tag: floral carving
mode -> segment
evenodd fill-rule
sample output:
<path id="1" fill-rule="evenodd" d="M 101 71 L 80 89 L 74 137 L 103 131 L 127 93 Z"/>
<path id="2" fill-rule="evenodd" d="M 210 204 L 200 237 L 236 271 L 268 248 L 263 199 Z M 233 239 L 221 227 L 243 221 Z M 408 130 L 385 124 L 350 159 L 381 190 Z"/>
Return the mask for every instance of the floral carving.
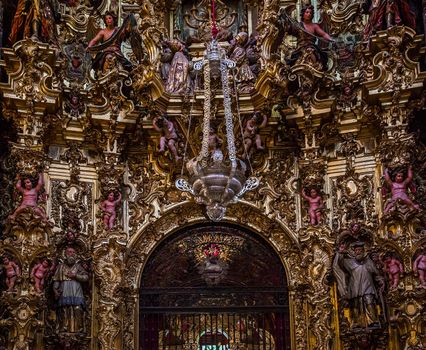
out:
<path id="1" fill-rule="evenodd" d="M 354 168 L 350 167 L 347 170 L 345 175 L 333 180 L 334 184 L 333 191 L 333 196 L 335 203 L 335 208 L 333 222 L 333 226 L 335 229 L 346 226 L 347 223 L 356 220 L 370 224 L 376 224 L 377 217 L 374 214 L 375 203 L 373 193 L 374 190 L 372 177 L 368 175 L 361 176 L 360 174 L 356 173 Z"/>
<path id="2" fill-rule="evenodd" d="M 116 338 L 121 330 L 121 322 L 119 321 L 120 307 L 122 303 L 122 295 L 120 290 L 123 286 L 123 282 L 122 278 L 124 270 L 124 251 L 127 243 L 118 237 L 110 236 L 108 240 L 104 241 L 100 240 L 94 243 L 94 271 L 99 291 L 99 301 L 97 307 L 97 312 L 100 323 L 99 332 L 103 336 L 99 338 L 100 348 L 104 350 L 111 350 L 115 349 L 117 345 Z"/>
<path id="3" fill-rule="evenodd" d="M 270 198 L 270 203 L 267 210 L 273 213 L 273 216 L 287 223 L 291 227 L 295 227 L 295 223 L 294 220 L 296 216 L 294 212 L 295 204 L 293 196 L 290 189 L 291 174 L 293 174 L 294 160 L 290 158 L 281 161 L 277 156 L 274 161 L 270 165 L 270 177 L 266 183 L 266 186 L 262 187 L 259 191 L 260 194 Z M 288 183 L 284 182 L 282 176 L 284 174 L 289 174 L 287 179 Z"/>

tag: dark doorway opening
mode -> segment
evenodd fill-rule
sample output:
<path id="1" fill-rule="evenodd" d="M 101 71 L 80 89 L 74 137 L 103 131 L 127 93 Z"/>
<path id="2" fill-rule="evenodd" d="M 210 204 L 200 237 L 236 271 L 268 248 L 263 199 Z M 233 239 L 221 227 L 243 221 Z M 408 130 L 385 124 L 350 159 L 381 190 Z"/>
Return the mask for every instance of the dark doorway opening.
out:
<path id="1" fill-rule="evenodd" d="M 187 228 L 177 233 L 160 244 L 148 261 L 142 275 L 140 295 L 140 350 L 186 349 L 203 350 L 229 350 L 238 349 L 279 350 L 290 349 L 290 332 L 287 283 L 285 271 L 278 256 L 266 242 L 252 233 L 239 227 L 222 224 L 212 224 Z"/>

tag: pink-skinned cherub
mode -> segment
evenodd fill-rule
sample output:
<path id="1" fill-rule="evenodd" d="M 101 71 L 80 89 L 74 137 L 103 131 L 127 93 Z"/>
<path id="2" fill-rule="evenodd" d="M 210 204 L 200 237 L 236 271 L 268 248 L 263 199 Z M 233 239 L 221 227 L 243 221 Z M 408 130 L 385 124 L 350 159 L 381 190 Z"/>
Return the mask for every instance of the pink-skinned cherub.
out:
<path id="1" fill-rule="evenodd" d="M 253 115 L 245 124 L 243 133 L 244 143 L 244 147 L 245 151 L 242 157 L 244 160 L 248 156 L 254 144 L 258 150 L 263 150 L 264 148 L 259 132 L 259 129 L 263 128 L 266 126 L 268 119 L 266 115 L 258 111 L 253 114 Z"/>
<path id="2" fill-rule="evenodd" d="M 210 127 L 209 131 L 208 142 L 208 147 L 209 153 L 213 161 L 217 162 L 221 162 L 223 159 L 223 154 L 221 148 L 223 141 L 216 133 L 213 127 Z"/>
<path id="3" fill-rule="evenodd" d="M 43 293 L 45 281 L 51 269 L 50 263 L 48 259 L 44 258 L 32 268 L 31 272 L 31 276 L 34 281 L 35 285 L 35 288 L 36 292 L 40 294 Z"/>
<path id="4" fill-rule="evenodd" d="M 44 184 L 43 175 L 44 174 L 40 173 L 38 179 L 37 185 L 34 188 L 30 178 L 26 177 L 22 178 L 18 174 L 18 180 L 16 184 L 16 188 L 22 195 L 22 200 L 19 206 L 15 210 L 13 214 L 9 215 L 9 220 L 15 220 L 16 216 L 20 214 L 24 209 L 28 208 L 32 208 L 35 213 L 44 221 L 48 221 L 45 212 L 42 208 L 38 206 L 38 199 L 39 193 L 42 189 Z"/>
<path id="5" fill-rule="evenodd" d="M 389 171 L 386 167 L 384 174 L 386 183 L 391 190 L 391 198 L 386 204 L 384 210 L 385 214 L 389 213 L 396 203 L 399 200 L 405 204 L 413 210 L 417 211 L 420 209 L 419 205 L 413 202 L 409 197 L 407 191 L 409 187 L 411 192 L 415 192 L 415 188 L 412 183 L 413 174 L 411 165 L 410 164 L 406 178 L 403 171 L 397 171 L 393 182 L 389 174 Z"/>
<path id="6" fill-rule="evenodd" d="M 223 143 L 223 141 L 216 133 L 213 127 L 210 127 L 209 132 L 208 142 L 208 146 L 210 154 L 212 154 L 216 151 L 219 150 Z"/>
<path id="7" fill-rule="evenodd" d="M 120 192 L 119 191 L 116 199 L 115 195 L 116 194 L 112 191 L 108 193 L 107 199 L 101 202 L 100 207 L 103 213 L 103 222 L 106 229 L 110 230 L 114 227 L 117 214 L 116 206 L 121 202 L 122 196 Z"/>
<path id="8" fill-rule="evenodd" d="M 426 248 L 424 248 L 420 253 L 415 260 L 413 264 L 413 269 L 414 275 L 419 277 L 420 282 L 420 287 L 422 288 L 426 288 Z"/>
<path id="9" fill-rule="evenodd" d="M 163 115 L 162 117 L 158 117 L 153 120 L 153 125 L 154 129 L 162 134 L 160 138 L 160 147 L 159 152 L 164 153 L 167 146 L 174 156 L 176 161 L 182 160 L 178 153 L 177 147 L 178 138 L 176 130 L 173 122 L 167 119 L 167 115 Z"/>
<path id="10" fill-rule="evenodd" d="M 6 279 L 7 292 L 13 292 L 18 278 L 20 277 L 21 273 L 19 266 L 8 256 L 4 256 L 3 259 L 3 267 L 5 271 Z"/>
<path id="11" fill-rule="evenodd" d="M 323 204 L 322 198 L 318 193 L 318 192 L 315 188 L 311 188 L 309 192 L 309 196 L 305 193 L 307 192 L 305 188 L 303 188 L 301 192 L 302 197 L 306 199 L 307 200 L 309 204 L 309 208 L 310 224 L 313 225 L 317 225 L 320 223 L 321 219 L 321 212 L 324 207 L 324 202 Z"/>
<path id="12" fill-rule="evenodd" d="M 389 285 L 389 289 L 392 291 L 398 288 L 399 281 L 402 276 L 404 272 L 404 268 L 400 260 L 397 258 L 392 254 L 386 254 L 383 259 L 384 267 L 383 271 L 387 274 L 388 278 Z"/>

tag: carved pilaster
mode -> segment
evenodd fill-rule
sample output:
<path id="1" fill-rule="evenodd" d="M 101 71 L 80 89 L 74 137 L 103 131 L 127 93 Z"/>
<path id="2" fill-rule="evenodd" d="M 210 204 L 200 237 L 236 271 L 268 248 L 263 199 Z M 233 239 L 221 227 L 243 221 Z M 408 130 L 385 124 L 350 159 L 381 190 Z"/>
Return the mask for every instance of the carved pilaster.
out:
<path id="1" fill-rule="evenodd" d="M 124 268 L 124 255 L 126 248 L 126 242 L 119 236 L 112 234 L 107 239 L 95 241 L 93 245 L 94 269 L 96 285 L 99 293 L 98 301 L 96 307 L 97 318 L 99 323 L 99 332 L 102 336 L 98 338 L 99 340 L 99 348 L 103 350 L 123 349 L 122 336 L 118 336 L 123 332 L 121 319 L 123 315 L 124 296 L 121 289 L 124 287 L 125 282 L 123 278 Z"/>
<path id="2" fill-rule="evenodd" d="M 301 268 L 307 272 L 306 278 L 307 288 L 305 292 L 307 304 L 308 339 L 315 338 L 309 342 L 313 349 L 330 349 L 337 340 L 331 322 L 332 322 L 333 306 L 331 298 L 329 282 L 329 276 L 331 268 L 331 255 L 333 243 L 330 238 L 324 238 L 330 235 L 327 229 L 314 230 L 309 228 L 309 234 L 304 235 L 302 246 L 302 257 Z"/>

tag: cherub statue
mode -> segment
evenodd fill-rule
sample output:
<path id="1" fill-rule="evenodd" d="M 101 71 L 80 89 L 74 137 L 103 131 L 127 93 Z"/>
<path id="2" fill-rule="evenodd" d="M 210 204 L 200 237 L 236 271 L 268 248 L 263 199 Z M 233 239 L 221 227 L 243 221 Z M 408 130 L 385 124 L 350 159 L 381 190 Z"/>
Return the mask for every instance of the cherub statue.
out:
<path id="1" fill-rule="evenodd" d="M 46 215 L 43 209 L 37 206 L 38 195 L 44 184 L 43 178 L 43 174 L 40 173 L 39 176 L 37 185 L 33 188 L 32 180 L 28 177 L 22 179 L 18 174 L 18 180 L 16 184 L 16 187 L 19 192 L 22 193 L 22 199 L 21 203 L 15 210 L 13 214 L 9 215 L 9 220 L 15 220 L 16 216 L 22 212 L 25 209 L 29 207 L 33 209 L 34 211 L 42 220 L 47 221 Z"/>
<path id="2" fill-rule="evenodd" d="M 209 136 L 208 141 L 209 151 L 212 153 L 221 147 L 223 140 L 217 136 L 217 135 L 213 127 L 210 127 L 209 132 Z"/>
<path id="3" fill-rule="evenodd" d="M 178 154 L 176 146 L 178 139 L 176 131 L 173 122 L 169 121 L 166 115 L 161 116 L 163 117 L 155 118 L 153 121 L 153 125 L 155 130 L 161 133 L 162 135 L 160 139 L 160 147 L 159 152 L 161 153 L 165 152 L 166 145 L 173 154 L 177 162 L 182 158 Z"/>
<path id="4" fill-rule="evenodd" d="M 306 199 L 309 203 L 309 208 L 310 224 L 313 225 L 317 225 L 320 223 L 321 219 L 321 210 L 323 209 L 324 205 L 322 199 L 322 197 L 320 196 L 315 188 L 311 188 L 309 192 L 310 193 L 309 197 L 306 193 L 307 192 L 305 188 L 303 188 L 301 192 L 302 197 Z"/>
<path id="5" fill-rule="evenodd" d="M 100 207 L 103 212 L 103 220 L 105 227 L 105 228 L 110 230 L 114 227 L 117 214 L 116 213 L 116 207 L 121 200 L 122 198 L 121 194 L 119 191 L 116 199 L 115 196 L 115 192 L 111 191 L 105 200 L 101 202 Z"/>
<path id="6" fill-rule="evenodd" d="M 43 257 L 42 261 L 35 265 L 31 271 L 31 276 L 33 279 L 35 283 L 35 288 L 37 293 L 42 293 L 44 289 L 45 279 L 47 276 L 50 270 L 50 263 L 48 259 Z"/>
<path id="7" fill-rule="evenodd" d="M 265 127 L 267 123 L 267 116 L 258 111 L 253 114 L 253 115 L 245 124 L 243 135 L 244 141 L 245 154 L 243 156 L 244 159 L 249 153 L 254 143 L 258 150 L 263 150 L 262 141 L 259 133 L 259 129 Z"/>
<path id="8" fill-rule="evenodd" d="M 414 275 L 419 277 L 420 282 L 422 288 L 426 288 L 426 249 L 423 249 L 419 255 L 418 255 L 413 264 L 413 269 Z"/>
<path id="9" fill-rule="evenodd" d="M 214 161 L 219 161 L 219 162 L 223 160 L 223 154 L 221 150 L 221 148 L 223 141 L 221 138 L 219 138 L 214 129 L 214 128 L 210 127 L 208 141 L 208 146 L 210 154 Z"/>
<path id="10" fill-rule="evenodd" d="M 385 214 L 389 213 L 399 199 L 401 201 L 405 204 L 410 208 L 416 211 L 420 210 L 419 209 L 419 205 L 413 202 L 409 197 L 407 193 L 407 189 L 412 181 L 413 175 L 411 164 L 408 169 L 407 177 L 404 179 L 404 171 L 398 171 L 395 176 L 395 180 L 392 181 L 387 168 L 385 170 L 385 180 L 388 186 L 390 187 L 392 196 L 385 206 L 384 211 Z"/>
<path id="11" fill-rule="evenodd" d="M 18 265 L 8 256 L 4 256 L 3 258 L 3 262 L 4 268 L 6 272 L 6 280 L 7 292 L 13 292 L 16 282 L 17 279 L 20 275 L 20 269 Z"/>
<path id="12" fill-rule="evenodd" d="M 352 222 L 350 226 L 350 233 L 354 238 L 358 238 L 359 234 L 361 230 L 361 225 L 359 223 L 355 222 Z"/>
<path id="13" fill-rule="evenodd" d="M 74 244 L 75 244 L 76 241 L 78 237 L 78 234 L 74 229 L 70 228 L 69 227 L 63 239 L 66 244 L 70 246 Z"/>
<path id="14" fill-rule="evenodd" d="M 398 288 L 399 280 L 402 275 L 404 271 L 404 269 L 402 263 L 394 256 L 390 254 L 386 254 L 384 258 L 384 272 L 387 273 L 389 284 L 389 286 L 390 290 L 394 290 Z"/>
<path id="15" fill-rule="evenodd" d="M 340 108 L 346 111 L 350 111 L 357 102 L 357 94 L 352 82 L 346 82 L 342 84 L 342 93 L 338 98 L 338 104 Z"/>

